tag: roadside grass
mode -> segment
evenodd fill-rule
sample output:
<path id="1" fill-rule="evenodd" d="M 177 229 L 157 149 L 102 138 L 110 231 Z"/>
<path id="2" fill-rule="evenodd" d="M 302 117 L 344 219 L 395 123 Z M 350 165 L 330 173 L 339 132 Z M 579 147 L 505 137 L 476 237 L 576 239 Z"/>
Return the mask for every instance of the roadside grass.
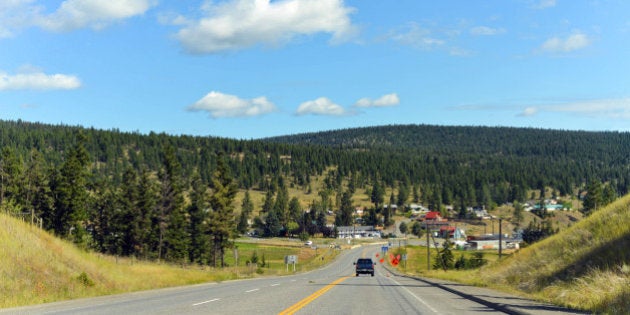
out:
<path id="1" fill-rule="evenodd" d="M 281 239 L 256 239 L 254 240 L 237 240 L 235 244 L 238 252 L 238 266 L 242 272 L 244 267 L 246 273 L 254 273 L 269 275 L 280 275 L 293 274 L 293 265 L 287 267 L 285 263 L 285 256 L 292 255 L 297 256 L 297 263 L 295 267 L 295 272 L 301 272 L 311 270 L 322 266 L 334 260 L 341 250 L 332 248 L 328 243 L 329 239 L 316 240 L 314 245 L 318 248 L 303 245 L 300 241 Z M 226 257 L 226 263 L 231 266 L 235 266 L 234 254 L 230 257 Z M 255 252 L 258 259 L 258 265 L 255 267 L 250 264 Z M 263 256 L 265 265 L 262 266 L 263 260 Z"/>
<path id="2" fill-rule="evenodd" d="M 499 261 L 497 252 L 485 252 L 484 258 L 489 260 L 487 265 L 476 270 L 453 271 L 427 270 L 427 260 L 426 247 L 408 246 L 407 273 L 427 277 L 449 280 L 472 285 L 488 287 L 554 304 L 596 313 L 611 314 L 630 314 L 630 195 L 627 195 L 563 231 L 542 241 L 508 255 Z M 460 254 L 469 255 L 470 252 L 453 250 L 454 258 L 458 258 Z M 432 248 L 431 259 L 436 256 L 436 250 Z M 399 264 L 398 269 L 404 271 Z"/>
<path id="3" fill-rule="evenodd" d="M 630 194 L 605 207 L 561 233 L 548 238 L 521 251 L 501 264 L 492 265 L 484 277 L 489 283 L 499 283 L 515 287 L 520 291 L 557 304 L 586 309 L 590 311 L 607 313 L 630 312 L 629 290 L 630 278 Z"/>
<path id="4" fill-rule="evenodd" d="M 172 265 L 164 263 L 150 262 L 129 258 L 114 257 L 86 251 L 79 249 L 72 244 L 57 238 L 46 232 L 5 214 L 0 212 L 0 297 L 0 308 L 6 308 L 79 298 L 113 294 L 136 291 L 260 276 L 293 274 L 292 268 L 287 272 L 284 262 L 284 255 L 299 255 L 296 271 L 311 270 L 331 261 L 339 251 L 323 248 L 315 249 L 303 246 L 291 246 L 285 241 L 272 240 L 270 244 L 264 243 L 256 244 L 237 242 L 240 257 L 238 267 L 234 263 L 234 256 L 226 252 L 226 261 L 231 267 L 217 268 L 195 265 Z M 260 258 L 263 253 L 269 265 L 258 272 L 244 264 L 254 251 L 258 252 Z"/>

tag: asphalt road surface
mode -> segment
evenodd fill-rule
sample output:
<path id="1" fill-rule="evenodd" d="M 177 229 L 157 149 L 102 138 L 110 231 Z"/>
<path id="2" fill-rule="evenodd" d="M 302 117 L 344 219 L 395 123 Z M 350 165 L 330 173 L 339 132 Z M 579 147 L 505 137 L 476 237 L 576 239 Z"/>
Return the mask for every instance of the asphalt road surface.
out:
<path id="1" fill-rule="evenodd" d="M 364 246 L 343 253 L 336 261 L 321 269 L 307 273 L 281 277 L 268 277 L 189 286 L 51 303 L 25 307 L 0 310 L 0 314 L 213 314 L 482 314 L 557 314 L 576 313 L 567 310 L 484 289 L 433 280 L 408 278 L 392 274 L 383 266 L 377 264 L 374 277 L 367 275 L 355 276 L 353 262 L 360 257 L 374 257 L 380 250 L 380 246 Z"/>

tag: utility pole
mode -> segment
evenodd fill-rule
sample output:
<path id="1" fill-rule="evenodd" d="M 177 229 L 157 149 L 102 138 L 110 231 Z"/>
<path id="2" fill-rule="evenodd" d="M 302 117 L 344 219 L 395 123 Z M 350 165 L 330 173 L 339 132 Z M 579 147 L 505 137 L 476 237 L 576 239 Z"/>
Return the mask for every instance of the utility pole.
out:
<path id="1" fill-rule="evenodd" d="M 430 271 L 430 245 L 429 236 L 430 232 L 429 223 L 425 221 L 426 232 L 427 244 L 427 270 Z"/>
<path id="2" fill-rule="evenodd" d="M 502 237 L 503 239 L 502 230 L 502 218 L 499 218 L 499 260 L 501 259 L 502 255 Z"/>

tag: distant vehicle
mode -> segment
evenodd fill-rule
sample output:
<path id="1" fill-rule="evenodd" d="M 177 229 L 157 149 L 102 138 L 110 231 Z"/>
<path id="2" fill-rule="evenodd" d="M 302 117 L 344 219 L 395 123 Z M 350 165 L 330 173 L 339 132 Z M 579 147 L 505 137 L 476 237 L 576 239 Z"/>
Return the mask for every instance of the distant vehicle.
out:
<path id="1" fill-rule="evenodd" d="M 371 258 L 359 258 L 355 264 L 354 262 L 355 268 L 355 272 L 357 277 L 361 274 L 370 274 L 373 278 L 374 274 L 374 265 L 375 265 Z"/>
<path id="2" fill-rule="evenodd" d="M 305 244 L 306 246 L 310 246 L 314 243 L 313 242 L 309 240 L 310 241 L 306 241 Z"/>

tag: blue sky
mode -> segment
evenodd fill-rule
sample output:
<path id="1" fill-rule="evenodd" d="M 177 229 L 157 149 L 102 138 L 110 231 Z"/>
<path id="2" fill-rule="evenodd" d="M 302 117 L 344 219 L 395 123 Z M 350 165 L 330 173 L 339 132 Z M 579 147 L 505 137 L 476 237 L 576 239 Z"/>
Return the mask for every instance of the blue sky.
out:
<path id="1" fill-rule="evenodd" d="M 147 133 L 154 132 L 246 139 L 366 126 L 412 124 L 533 127 L 565 130 L 630 131 L 630 0 L 442 0 L 352 1 L 330 0 L 237 0 L 215 1 L 193 0 L 6 0 L 0 2 L 0 118 Z"/>

